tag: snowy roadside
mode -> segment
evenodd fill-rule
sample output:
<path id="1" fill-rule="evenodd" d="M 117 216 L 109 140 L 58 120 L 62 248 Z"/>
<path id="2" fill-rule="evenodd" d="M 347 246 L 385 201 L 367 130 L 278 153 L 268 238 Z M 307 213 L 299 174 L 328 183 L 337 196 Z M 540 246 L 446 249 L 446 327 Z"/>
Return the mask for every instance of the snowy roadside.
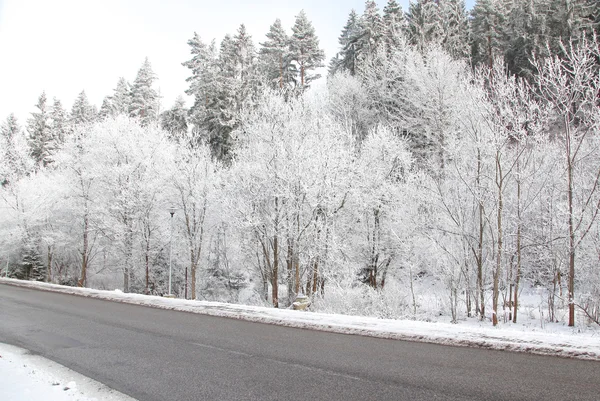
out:
<path id="1" fill-rule="evenodd" d="M 123 293 L 119 290 L 109 291 L 70 287 L 44 283 L 0 278 L 0 283 L 107 300 L 202 314 L 292 327 L 393 339 L 399 339 L 449 345 L 478 347 L 490 349 L 514 351 L 600 361 L 600 332 L 596 330 L 581 330 L 557 325 L 549 326 L 543 331 L 516 325 L 502 325 L 494 328 L 488 323 L 479 323 L 472 321 L 456 324 L 436 322 L 423 322 L 408 320 L 396 320 L 299 311 L 213 302 L 163 298 L 162 297 Z"/>
<path id="2" fill-rule="evenodd" d="M 29 354 L 27 350 L 5 344 L 0 343 L 0 399 L 4 401 L 30 401 L 34 400 L 57 401 L 136 401 L 130 397 L 109 388 L 102 384 L 42 357 Z"/>

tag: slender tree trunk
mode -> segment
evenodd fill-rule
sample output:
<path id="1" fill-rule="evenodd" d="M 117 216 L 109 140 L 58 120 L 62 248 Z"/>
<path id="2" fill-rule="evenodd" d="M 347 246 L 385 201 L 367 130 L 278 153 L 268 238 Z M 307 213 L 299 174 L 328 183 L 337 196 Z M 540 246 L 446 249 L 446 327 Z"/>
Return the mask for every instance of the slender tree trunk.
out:
<path id="1" fill-rule="evenodd" d="M 477 258 L 476 256 L 477 268 L 477 290 L 479 297 L 480 308 L 478 312 L 481 320 L 485 319 L 485 299 L 483 273 L 483 247 L 484 223 L 484 207 L 482 199 L 478 199 L 479 234 L 478 239 Z M 478 148 L 477 163 L 477 176 L 476 180 L 477 188 L 480 189 L 481 165 L 481 153 Z"/>
<path id="2" fill-rule="evenodd" d="M 297 285 L 294 281 L 294 269 L 293 250 L 291 234 L 288 230 L 286 262 L 287 288 L 288 286 L 288 303 L 291 305 L 294 301 L 294 294 L 297 293 L 296 289 L 296 285 Z"/>
<path id="3" fill-rule="evenodd" d="M 190 258 L 191 264 L 190 262 L 191 280 L 191 299 L 195 300 L 196 298 L 196 267 L 198 263 L 197 259 L 198 255 L 194 252 L 194 249 L 191 249 L 190 254 Z M 187 279 L 187 267 L 186 269 L 186 281 Z M 186 290 L 187 288 L 187 282 L 186 284 Z"/>
<path id="4" fill-rule="evenodd" d="M 279 57 L 280 65 L 280 81 L 279 83 L 280 89 L 283 89 L 283 55 L 281 51 L 280 53 L 280 59 Z"/>
<path id="5" fill-rule="evenodd" d="M 146 243 L 145 256 L 144 254 L 145 260 L 145 294 L 148 295 L 149 293 L 149 272 L 150 250 L 150 229 L 148 229 L 147 234 Z"/>
<path id="6" fill-rule="evenodd" d="M 521 235 L 522 231 L 521 208 L 520 204 L 521 202 L 521 188 L 520 167 L 518 159 L 517 162 L 517 171 L 519 175 L 517 182 L 517 237 L 516 241 L 517 261 L 515 283 L 514 290 L 513 313 L 513 323 L 517 323 L 518 303 L 518 295 L 521 273 Z"/>
<path id="7" fill-rule="evenodd" d="M 503 246 L 503 230 L 502 223 L 503 201 L 502 191 L 503 187 L 503 181 L 501 164 L 500 160 L 500 156 L 497 152 L 496 161 L 496 180 L 498 191 L 497 225 L 497 248 L 496 263 L 494 275 L 493 292 L 493 314 L 492 318 L 494 327 L 498 324 L 498 319 L 497 315 L 498 311 L 499 285 L 499 280 L 501 272 L 501 266 Z"/>
<path id="8" fill-rule="evenodd" d="M 133 248 L 133 234 L 130 219 L 126 219 L 125 223 L 126 231 L 127 229 L 125 240 L 125 252 L 124 275 L 124 287 L 123 291 L 127 293 L 130 291 L 130 284 L 132 272 L 131 268 L 133 255 L 132 256 Z"/>
<path id="9" fill-rule="evenodd" d="M 573 162 L 571 154 L 571 141 L 570 128 L 567 115 L 565 116 L 566 152 L 567 159 L 568 203 L 568 219 L 569 241 L 569 268 L 568 291 L 569 315 L 569 321 L 568 326 L 574 326 L 575 324 L 574 285 L 575 265 L 575 239 L 573 217 Z"/>
<path id="10" fill-rule="evenodd" d="M 278 261 L 279 257 L 278 252 L 278 237 L 276 234 L 273 239 L 273 257 L 272 284 L 272 294 L 273 305 L 276 309 L 279 307 L 278 294 Z"/>
<path id="11" fill-rule="evenodd" d="M 88 231 L 89 229 L 89 220 L 88 216 L 87 207 L 85 208 L 84 215 L 83 240 L 82 261 L 80 277 L 78 281 L 78 287 L 85 287 L 87 279 L 87 271 L 89 247 Z"/>
<path id="12" fill-rule="evenodd" d="M 272 276 L 272 301 L 275 308 L 279 308 L 278 291 L 278 278 L 279 256 L 278 234 L 279 228 L 279 201 L 278 197 L 275 197 L 275 233 L 273 237 L 273 253 Z"/>
<path id="13" fill-rule="evenodd" d="M 52 262 L 53 256 L 52 247 L 48 244 L 47 251 L 47 260 L 48 258 L 47 267 L 47 274 L 46 281 L 48 282 L 52 282 Z"/>

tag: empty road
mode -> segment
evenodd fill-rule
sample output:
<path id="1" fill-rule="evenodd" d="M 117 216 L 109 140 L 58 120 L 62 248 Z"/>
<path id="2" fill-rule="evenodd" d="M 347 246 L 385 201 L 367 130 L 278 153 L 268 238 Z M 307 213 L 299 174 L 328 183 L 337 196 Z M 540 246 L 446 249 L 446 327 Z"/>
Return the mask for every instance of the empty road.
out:
<path id="1" fill-rule="evenodd" d="M 506 352 L 446 346 L 327 333 L 178 312 L 22 288 L 0 284 L 0 341 L 28 349 L 142 401 L 215 400 L 509 400 L 600 400 L 600 363 Z"/>

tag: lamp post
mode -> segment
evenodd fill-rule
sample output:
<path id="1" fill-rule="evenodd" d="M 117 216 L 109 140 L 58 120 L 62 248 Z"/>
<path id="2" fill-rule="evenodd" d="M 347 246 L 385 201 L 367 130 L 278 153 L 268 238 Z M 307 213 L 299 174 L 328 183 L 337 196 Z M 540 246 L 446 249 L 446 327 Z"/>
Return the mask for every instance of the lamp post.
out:
<path id="1" fill-rule="evenodd" d="M 169 281 L 168 283 L 169 287 L 169 291 L 168 295 L 171 296 L 172 294 L 172 264 L 173 236 L 173 218 L 176 211 L 176 207 L 170 207 L 168 210 L 170 214 L 170 248 L 169 269 Z"/>

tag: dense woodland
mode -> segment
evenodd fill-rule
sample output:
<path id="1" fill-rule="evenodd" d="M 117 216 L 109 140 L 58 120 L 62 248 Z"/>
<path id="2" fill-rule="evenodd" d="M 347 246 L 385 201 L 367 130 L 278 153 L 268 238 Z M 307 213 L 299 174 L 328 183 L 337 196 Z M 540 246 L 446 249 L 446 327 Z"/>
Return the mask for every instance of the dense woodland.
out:
<path id="1" fill-rule="evenodd" d="M 0 140 L 0 246 L 3 276 L 73 285 L 152 294 L 167 294 L 170 261 L 173 291 L 178 297 L 289 307 L 300 293 L 312 298 L 312 309 L 395 318 L 428 319 L 442 314 L 455 323 L 468 316 L 496 323 L 519 318 L 519 297 L 524 287 L 543 289 L 545 319 L 576 325 L 600 321 L 600 91 L 599 2 L 592 0 L 479 0 L 469 12 L 461 0 L 419 0 L 403 10 L 392 0 L 381 10 L 369 0 L 362 13 L 351 11 L 339 37 L 339 52 L 327 62 L 309 17 L 301 10 L 290 30 L 277 19 L 261 41 L 255 42 L 243 26 L 217 44 L 193 35 L 189 42 L 191 56 L 182 55 L 193 103 L 188 110 L 183 97 L 162 112 L 150 62 L 146 59 L 132 83 L 123 77 L 97 110 L 82 91 L 69 111 L 42 93 L 28 121 L 20 122 L 12 114 L 2 122 Z M 323 70 L 327 84 L 310 89 Z"/>

